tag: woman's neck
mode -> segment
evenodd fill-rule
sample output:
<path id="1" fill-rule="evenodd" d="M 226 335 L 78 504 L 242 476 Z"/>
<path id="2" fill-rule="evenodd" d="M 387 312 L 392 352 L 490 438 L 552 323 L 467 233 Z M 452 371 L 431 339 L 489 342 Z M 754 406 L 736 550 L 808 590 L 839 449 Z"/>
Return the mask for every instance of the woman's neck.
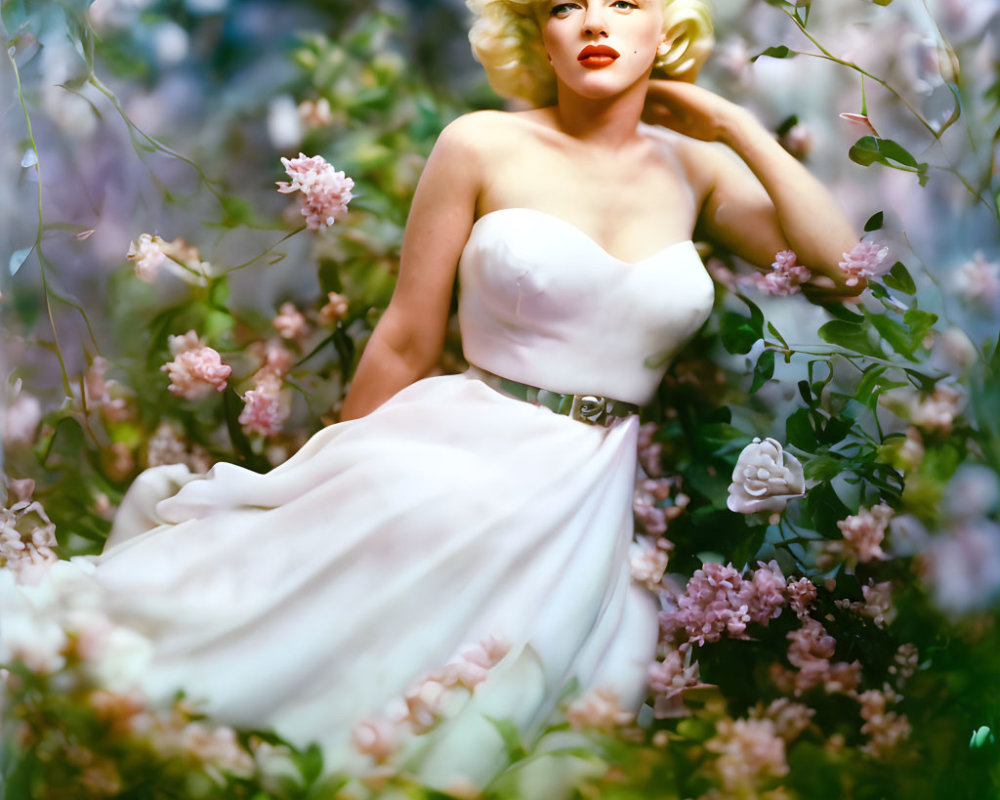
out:
<path id="1" fill-rule="evenodd" d="M 641 120 L 646 94 L 646 85 L 644 81 L 624 92 L 611 98 L 592 99 L 580 96 L 559 85 L 557 103 L 551 110 L 555 123 L 562 132 L 587 144 L 602 148 L 618 149 L 636 141 L 638 124 Z"/>

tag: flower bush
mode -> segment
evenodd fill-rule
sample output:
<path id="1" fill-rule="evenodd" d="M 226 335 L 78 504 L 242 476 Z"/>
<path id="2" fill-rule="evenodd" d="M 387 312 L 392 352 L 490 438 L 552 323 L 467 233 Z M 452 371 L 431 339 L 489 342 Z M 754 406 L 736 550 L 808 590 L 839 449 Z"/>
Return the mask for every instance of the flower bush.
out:
<path id="1" fill-rule="evenodd" d="M 286 458 L 335 413 L 361 349 L 391 294 L 409 201 L 434 136 L 458 111 L 497 102 L 480 85 L 444 84 L 442 64 L 430 82 L 400 56 L 420 20 L 346 2 L 285 4 L 262 24 L 249 10 L 96 0 L 92 5 L 4 3 L 1 16 L 15 94 L 25 115 L 5 117 L 8 160 L 22 171 L 6 184 L 12 247 L 2 284 L 6 375 L 5 472 L 0 535 L 0 650 L 4 717 L 0 788 L 3 797 L 514 797 L 548 742 L 589 768 L 574 779 L 578 797 L 751 798 L 985 797 L 1000 786 L 1000 523 L 998 511 L 1000 373 L 997 176 L 989 132 L 997 129 L 996 10 L 988 1 L 941 5 L 935 20 L 893 3 L 744 2 L 719 11 L 719 51 L 703 80 L 755 109 L 789 150 L 834 185 L 866 234 L 841 265 L 865 290 L 859 300 L 809 309 L 796 291 L 806 278 L 791 253 L 778 253 L 771 273 L 756 277 L 719 248 L 704 257 L 719 284 L 716 314 L 672 366 L 640 430 L 632 577 L 659 597 L 661 629 L 645 707 L 633 720 L 608 692 L 568 693 L 537 742 L 522 742 L 512 725 L 496 720 L 511 766 L 491 786 L 429 790 L 395 766 L 400 720 L 368 720 L 352 732 L 372 771 L 359 780 L 325 770 L 318 748 L 295 749 L 267 731 L 233 730 L 199 714 L 194 697 L 155 708 L 129 686 L 145 650 L 84 602 L 73 615 L 45 587 L 69 557 L 100 551 L 123 491 L 145 466 L 184 463 L 198 472 L 223 459 L 262 471 Z M 506 651 L 490 641 L 425 677 L 402 701 L 411 730 L 431 734 L 443 707 L 470 694 Z M 274 53 L 270 42 L 293 9 L 325 17 L 289 53 Z M 441 3 L 425 55 L 444 58 L 447 31 L 461 37 L 459 21 Z M 224 84 L 229 103 L 202 103 L 190 76 Z M 440 370 L 463 367 L 456 336 L 450 332 Z M 257 58 L 264 64 L 255 92 L 242 89 L 241 76 Z"/>

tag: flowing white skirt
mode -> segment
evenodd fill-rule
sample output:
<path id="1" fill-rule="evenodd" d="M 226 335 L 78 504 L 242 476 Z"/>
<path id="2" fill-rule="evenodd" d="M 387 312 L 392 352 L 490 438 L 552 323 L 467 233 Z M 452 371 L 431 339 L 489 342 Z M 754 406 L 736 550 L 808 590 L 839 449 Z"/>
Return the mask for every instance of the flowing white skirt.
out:
<path id="1" fill-rule="evenodd" d="M 321 743 L 329 768 L 362 766 L 350 742 L 351 729 L 358 721 L 386 714 L 422 676 L 445 665 L 464 648 L 493 635 L 510 641 L 512 649 L 449 719 L 422 738 L 422 775 L 433 784 L 463 777 L 483 784 L 505 765 L 503 740 L 484 716 L 509 717 L 528 741 L 547 718 L 568 682 L 614 689 L 627 709 L 637 710 L 646 694 L 646 667 L 655 654 L 658 606 L 652 593 L 631 581 L 629 565 L 637 420 L 629 417 L 606 428 L 588 425 L 501 394 L 468 373 L 419 380 L 366 417 L 330 426 L 314 435 L 291 459 L 265 475 L 222 463 L 202 477 L 181 466 L 159 467 L 143 473 L 129 490 L 96 571 L 113 616 L 151 639 L 156 653 L 142 683 L 154 697 L 167 697 L 180 688 L 217 720 L 244 727 L 272 727 L 294 744 Z"/>

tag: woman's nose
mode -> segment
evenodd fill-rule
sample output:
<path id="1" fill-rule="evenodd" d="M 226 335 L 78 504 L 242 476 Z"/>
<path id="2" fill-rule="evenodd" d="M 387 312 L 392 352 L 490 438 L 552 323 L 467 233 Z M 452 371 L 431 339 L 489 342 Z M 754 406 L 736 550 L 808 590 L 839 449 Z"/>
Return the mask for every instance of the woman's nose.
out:
<path id="1" fill-rule="evenodd" d="M 584 28 L 584 34 L 592 36 L 608 36 L 608 32 L 604 15 L 604 10 L 599 3 L 590 3 L 587 8 L 583 22 Z"/>

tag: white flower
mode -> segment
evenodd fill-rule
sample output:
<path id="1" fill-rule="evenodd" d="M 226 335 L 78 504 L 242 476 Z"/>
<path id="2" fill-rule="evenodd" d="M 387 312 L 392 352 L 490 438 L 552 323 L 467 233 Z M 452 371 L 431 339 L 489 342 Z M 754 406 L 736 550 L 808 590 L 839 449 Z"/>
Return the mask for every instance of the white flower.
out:
<path id="1" fill-rule="evenodd" d="M 760 438 L 755 438 L 739 455 L 729 488 L 728 508 L 733 511 L 746 514 L 761 512 L 779 512 L 785 508 L 789 499 L 804 496 L 804 474 L 801 464 L 793 455 L 784 452 L 781 444 L 772 438 L 767 438 L 762 442 Z"/>

